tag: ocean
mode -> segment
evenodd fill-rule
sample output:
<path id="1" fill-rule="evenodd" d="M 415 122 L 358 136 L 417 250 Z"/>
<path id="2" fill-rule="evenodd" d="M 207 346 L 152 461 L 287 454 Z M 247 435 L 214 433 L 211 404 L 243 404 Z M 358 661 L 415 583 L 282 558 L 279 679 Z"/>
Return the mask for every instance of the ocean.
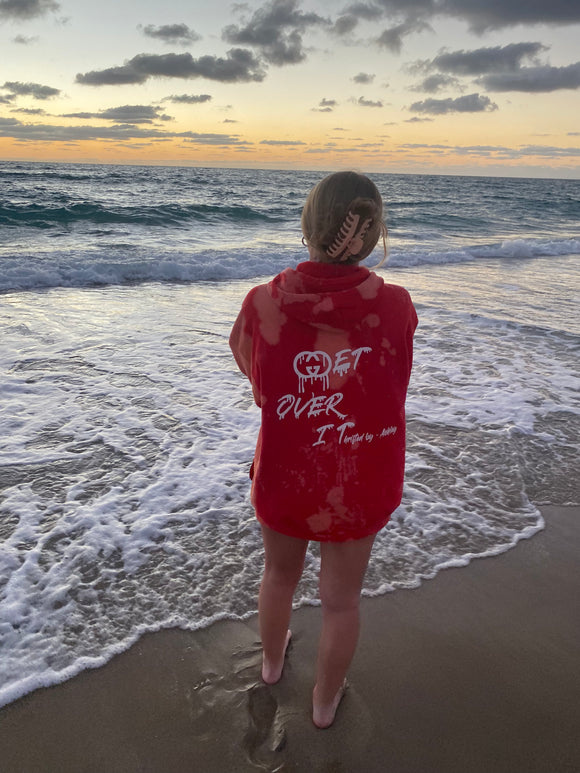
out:
<path id="1" fill-rule="evenodd" d="M 255 613 L 262 561 L 259 530 L 249 500 L 249 472 L 260 416 L 228 350 L 228 335 L 245 293 L 255 284 L 308 257 L 301 243 L 300 212 L 307 192 L 322 175 L 314 172 L 79 165 L 0 162 L 0 705 L 107 661 L 146 632 L 172 626 L 195 630 L 223 618 L 243 618 Z M 541 504 L 580 504 L 578 467 L 580 303 L 580 181 L 372 174 L 383 196 L 389 233 L 389 260 L 378 273 L 411 291 L 419 318 L 408 404 L 408 455 L 404 501 L 378 539 L 364 586 L 367 596 L 416 587 L 442 569 L 505 551 L 542 529 Z M 316 604 L 318 551 L 311 545 L 296 605 Z M 370 267 L 381 259 L 379 249 L 366 262 Z"/>

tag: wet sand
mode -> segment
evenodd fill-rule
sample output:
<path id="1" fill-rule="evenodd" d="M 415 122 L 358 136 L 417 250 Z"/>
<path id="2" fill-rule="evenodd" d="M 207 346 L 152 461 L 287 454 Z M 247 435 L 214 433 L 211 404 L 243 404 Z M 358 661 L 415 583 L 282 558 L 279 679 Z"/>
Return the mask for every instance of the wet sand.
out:
<path id="1" fill-rule="evenodd" d="M 0 770 L 4 773 L 244 773 L 252 771 L 330 773 L 578 773 L 580 766 L 580 623 L 579 587 L 580 507 L 543 507 L 547 529 L 498 557 L 474 560 L 468 567 L 446 570 L 418 588 L 363 601 L 363 632 L 347 692 L 332 729 L 317 731 L 310 721 L 310 702 L 320 611 L 314 607 L 296 611 L 293 621 L 293 638 L 282 681 L 271 688 L 259 680 L 260 653 L 254 617 L 246 623 L 224 622 L 194 633 L 174 629 L 146 636 L 102 668 L 85 672 L 63 684 L 39 690 L 0 710 Z"/>

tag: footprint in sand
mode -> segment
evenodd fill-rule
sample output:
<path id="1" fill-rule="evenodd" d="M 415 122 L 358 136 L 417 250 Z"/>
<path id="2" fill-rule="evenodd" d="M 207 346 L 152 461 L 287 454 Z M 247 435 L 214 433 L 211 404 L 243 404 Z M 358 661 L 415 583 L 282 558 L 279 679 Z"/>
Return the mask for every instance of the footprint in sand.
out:
<path id="1" fill-rule="evenodd" d="M 242 681 L 247 680 L 254 682 L 259 669 L 261 665 L 262 655 L 261 642 L 255 641 L 251 646 L 236 650 L 232 653 L 232 657 L 235 663 L 234 669 L 234 673 L 237 678 Z"/>
<path id="2" fill-rule="evenodd" d="M 248 691 L 248 699 L 249 726 L 244 739 L 244 746 L 249 760 L 259 766 L 268 765 L 268 770 L 275 771 L 281 768 L 271 766 L 276 759 L 272 756 L 283 750 L 286 743 L 286 732 L 280 719 L 278 704 L 272 693 L 271 688 L 265 685 L 257 684 Z M 284 762 L 280 760 L 280 767 Z"/>

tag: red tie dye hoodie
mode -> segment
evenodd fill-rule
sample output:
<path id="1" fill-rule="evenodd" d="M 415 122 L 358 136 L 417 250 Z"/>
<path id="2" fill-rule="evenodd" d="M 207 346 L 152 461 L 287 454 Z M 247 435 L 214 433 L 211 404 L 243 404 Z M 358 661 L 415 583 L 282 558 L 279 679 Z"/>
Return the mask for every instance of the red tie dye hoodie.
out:
<path id="1" fill-rule="evenodd" d="M 270 283 L 254 287 L 248 294 L 231 333 L 230 345 L 239 368 L 250 380 L 256 404 L 261 408 L 262 420 L 252 468 L 252 500 L 259 520 L 274 530 L 293 537 L 323 541 L 341 541 L 368 536 L 383 527 L 402 499 L 405 447 L 405 400 L 412 362 L 412 339 L 418 320 L 409 295 L 402 287 L 386 284 L 379 276 L 363 267 L 307 262 L 279 274 Z"/>

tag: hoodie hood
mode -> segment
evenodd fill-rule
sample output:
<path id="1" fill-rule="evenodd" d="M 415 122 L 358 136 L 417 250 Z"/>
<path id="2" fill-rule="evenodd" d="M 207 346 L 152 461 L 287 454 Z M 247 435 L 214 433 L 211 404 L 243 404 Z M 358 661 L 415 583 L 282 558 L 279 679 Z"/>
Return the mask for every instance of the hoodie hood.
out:
<path id="1" fill-rule="evenodd" d="M 320 328 L 345 330 L 360 322 L 362 316 L 371 312 L 378 301 L 379 293 L 384 284 L 382 279 L 366 268 L 358 265 L 347 265 L 327 264 L 307 261 L 300 264 L 294 269 L 289 268 L 278 275 L 266 286 L 273 300 L 287 316 Z"/>

